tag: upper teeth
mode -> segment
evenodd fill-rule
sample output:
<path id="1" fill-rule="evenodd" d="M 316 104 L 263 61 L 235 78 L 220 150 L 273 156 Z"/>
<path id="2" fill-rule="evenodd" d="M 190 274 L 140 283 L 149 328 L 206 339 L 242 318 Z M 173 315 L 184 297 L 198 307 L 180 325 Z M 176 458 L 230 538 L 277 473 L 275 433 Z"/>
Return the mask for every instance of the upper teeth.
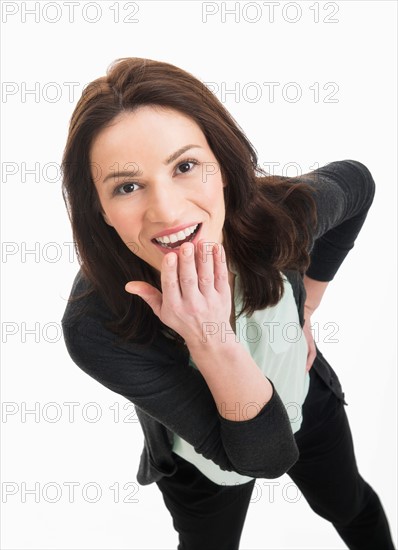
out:
<path id="1" fill-rule="evenodd" d="M 174 243 L 180 240 L 183 240 L 195 231 L 199 224 L 195 224 L 197 225 L 191 226 L 189 227 L 176 233 L 175 233 L 154 239 L 161 243 L 167 244 L 168 243 Z"/>

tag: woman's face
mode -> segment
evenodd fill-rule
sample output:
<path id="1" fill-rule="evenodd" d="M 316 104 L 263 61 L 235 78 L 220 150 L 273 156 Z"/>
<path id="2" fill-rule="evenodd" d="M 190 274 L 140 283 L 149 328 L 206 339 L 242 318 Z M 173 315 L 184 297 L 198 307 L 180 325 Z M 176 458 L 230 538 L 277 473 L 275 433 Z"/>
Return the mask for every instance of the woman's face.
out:
<path id="1" fill-rule="evenodd" d="M 200 239 L 210 242 L 222 242 L 222 230 L 225 218 L 224 187 L 218 163 L 210 148 L 202 131 L 194 121 L 175 110 L 144 106 L 133 112 L 120 114 L 110 126 L 101 131 L 94 142 L 91 151 L 92 176 L 98 193 L 106 223 L 113 227 L 131 251 L 159 271 L 164 254 L 173 249 L 178 251 L 181 239 L 191 238 L 195 244 Z M 163 236 L 164 246 L 155 239 Z"/>

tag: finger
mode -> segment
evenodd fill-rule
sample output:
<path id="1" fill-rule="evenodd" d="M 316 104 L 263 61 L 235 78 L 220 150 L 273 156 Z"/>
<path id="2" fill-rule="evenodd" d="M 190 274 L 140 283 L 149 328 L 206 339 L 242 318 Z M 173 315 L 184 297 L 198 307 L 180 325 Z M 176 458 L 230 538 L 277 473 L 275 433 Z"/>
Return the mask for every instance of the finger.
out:
<path id="1" fill-rule="evenodd" d="M 178 256 L 174 251 L 166 254 L 162 261 L 161 268 L 161 283 L 163 299 L 163 305 L 172 308 L 181 302 L 181 293 L 178 276 Z"/>
<path id="2" fill-rule="evenodd" d="M 203 240 L 200 240 L 197 247 L 196 259 L 196 263 L 198 278 L 198 286 L 200 291 L 203 295 L 207 295 L 212 292 L 214 292 L 214 259 L 213 248 L 215 243 Z"/>
<path id="3" fill-rule="evenodd" d="M 133 281 L 135 282 L 130 282 L 125 285 L 125 290 L 130 293 L 137 295 L 143 299 L 152 309 L 155 314 L 159 317 L 160 315 L 162 303 L 162 295 L 159 290 L 155 288 L 151 285 L 145 282 L 137 282 Z"/>
<path id="4" fill-rule="evenodd" d="M 178 278 L 182 297 L 190 301 L 194 301 L 198 296 L 198 275 L 195 260 L 195 246 L 190 242 L 185 242 L 180 248 L 178 260 Z"/>
<path id="5" fill-rule="evenodd" d="M 214 287 L 220 294 L 224 294 L 229 297 L 231 296 L 231 291 L 229 286 L 228 277 L 228 271 L 226 259 L 225 250 L 222 244 L 219 243 L 214 246 Z"/>

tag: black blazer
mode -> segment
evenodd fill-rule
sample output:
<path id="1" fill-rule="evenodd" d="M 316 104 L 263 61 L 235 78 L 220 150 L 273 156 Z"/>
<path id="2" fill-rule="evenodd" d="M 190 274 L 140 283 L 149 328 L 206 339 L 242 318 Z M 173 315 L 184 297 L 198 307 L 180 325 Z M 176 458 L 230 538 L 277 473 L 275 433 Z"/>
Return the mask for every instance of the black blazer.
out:
<path id="1" fill-rule="evenodd" d="M 224 470 L 234 470 L 243 475 L 257 478 L 276 478 L 288 471 L 298 458 L 299 454 L 286 409 L 273 385 L 273 396 L 253 419 L 238 422 L 227 420 L 219 414 L 211 393 L 201 373 L 189 366 L 189 349 L 175 345 L 173 340 L 160 333 L 151 347 L 145 349 L 132 343 L 117 343 L 116 336 L 104 327 L 104 322 L 109 319 L 109 311 L 100 297 L 95 293 L 85 300 L 90 300 L 89 313 L 80 314 L 82 307 L 81 300 L 67 305 L 62 321 L 65 343 L 72 360 L 86 373 L 111 390 L 133 402 L 144 436 L 144 444 L 136 479 L 143 486 L 173 474 L 177 468 L 172 455 L 173 431 L 192 445 L 196 451 L 217 464 Z M 318 281 L 331 281 L 354 243 L 367 215 L 375 194 L 375 184 L 369 169 L 357 160 L 334 161 L 300 178 L 314 188 L 317 207 L 318 222 L 310 250 L 311 260 L 307 275 Z M 317 347 L 317 356 L 312 367 L 337 397 L 346 404 L 338 377 Z M 305 290 L 301 274 L 294 271 L 284 271 L 294 291 L 301 327 L 304 323 Z M 71 298 L 91 286 L 79 270 L 72 286 Z"/>

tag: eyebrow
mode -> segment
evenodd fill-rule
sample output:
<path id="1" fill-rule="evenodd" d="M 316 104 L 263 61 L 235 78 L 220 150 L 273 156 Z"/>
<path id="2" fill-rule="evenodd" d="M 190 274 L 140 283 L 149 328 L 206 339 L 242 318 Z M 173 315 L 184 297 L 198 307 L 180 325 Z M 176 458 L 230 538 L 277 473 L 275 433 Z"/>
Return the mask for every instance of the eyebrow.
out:
<path id="1" fill-rule="evenodd" d="M 107 182 L 110 179 L 122 177 L 132 177 L 143 176 L 143 172 L 138 169 L 134 170 L 115 171 L 108 174 L 103 181 L 103 184 Z M 195 148 L 202 148 L 201 146 L 192 144 L 188 144 L 180 148 L 169 156 L 164 162 L 164 165 L 168 165 L 174 161 L 185 152 L 190 149 Z M 136 163 L 128 163 L 133 165 Z"/>

